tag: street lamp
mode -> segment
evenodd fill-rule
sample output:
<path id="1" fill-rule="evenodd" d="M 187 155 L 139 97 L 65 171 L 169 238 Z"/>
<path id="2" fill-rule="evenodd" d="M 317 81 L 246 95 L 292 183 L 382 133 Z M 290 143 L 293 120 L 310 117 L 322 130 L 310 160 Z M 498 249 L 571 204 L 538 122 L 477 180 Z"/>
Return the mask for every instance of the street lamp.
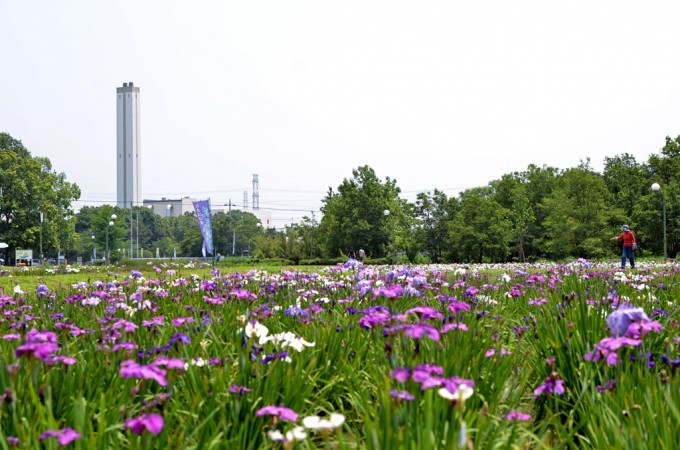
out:
<path id="1" fill-rule="evenodd" d="M 650 188 L 655 192 L 661 192 L 662 197 L 663 211 L 663 236 L 664 258 L 664 264 L 667 260 L 667 238 L 666 215 L 666 201 L 664 192 L 661 190 L 661 186 L 657 183 L 653 183 Z"/>
<path id="2" fill-rule="evenodd" d="M 93 244 L 93 261 L 96 261 L 96 247 L 95 236 L 96 235 L 92 234 L 91 237 Z"/>
<path id="3" fill-rule="evenodd" d="M 388 227 L 389 232 L 388 237 L 388 256 L 390 253 L 390 248 L 392 245 L 392 234 L 391 225 L 390 227 L 388 222 L 389 229 Z M 387 219 L 389 222 L 389 217 L 391 213 L 389 210 L 390 209 L 385 209 L 383 213 L 384 215 Z"/>
<path id="4" fill-rule="evenodd" d="M 114 226 L 114 220 L 118 217 L 114 214 L 112 214 L 111 217 L 112 221 L 109 221 L 108 226 L 106 229 L 106 247 L 105 258 L 103 259 L 110 259 L 109 248 L 109 228 Z"/>

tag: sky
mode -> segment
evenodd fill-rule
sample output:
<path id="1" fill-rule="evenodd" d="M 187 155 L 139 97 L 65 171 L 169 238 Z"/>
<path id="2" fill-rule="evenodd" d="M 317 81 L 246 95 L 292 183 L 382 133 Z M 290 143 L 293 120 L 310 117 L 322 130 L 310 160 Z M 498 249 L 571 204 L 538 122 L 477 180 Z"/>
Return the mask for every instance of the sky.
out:
<path id="1" fill-rule="evenodd" d="M 417 193 L 439 189 L 451 196 L 535 164 L 567 169 L 590 157 L 592 168 L 602 172 L 604 158 L 629 153 L 642 163 L 663 147 L 666 136 L 680 136 L 680 26 L 680 1 L 664 1 L 451 1 L 238 1 L 118 0 L 112 2 L 80 0 L 0 0 L 2 67 L 0 71 L 0 130 L 22 141 L 32 155 L 49 157 L 54 169 L 82 188 L 76 207 L 116 203 L 116 88 L 129 81 L 141 89 L 142 198 L 149 199 L 191 197 L 210 198 L 214 209 L 230 202 L 242 207 L 244 190 L 252 200 L 253 174 L 258 174 L 260 209 L 270 210 L 278 228 L 314 213 L 316 218 L 329 187 L 336 189 L 358 166 L 369 165 L 381 179 L 395 178 L 404 198 L 414 200 Z"/>

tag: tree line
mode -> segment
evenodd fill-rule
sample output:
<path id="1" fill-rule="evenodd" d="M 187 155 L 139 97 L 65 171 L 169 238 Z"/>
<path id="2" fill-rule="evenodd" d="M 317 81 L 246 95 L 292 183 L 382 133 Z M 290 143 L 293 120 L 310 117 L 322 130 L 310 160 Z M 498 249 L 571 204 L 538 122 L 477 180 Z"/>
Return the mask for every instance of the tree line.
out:
<path id="1" fill-rule="evenodd" d="M 680 243 L 678 204 L 680 164 L 680 136 L 675 139 L 667 138 L 661 151 L 640 163 L 629 153 L 605 158 L 603 173 L 596 172 L 588 159 L 573 168 L 563 169 L 530 165 L 524 171 L 509 173 L 485 185 L 465 190 L 452 197 L 437 189 L 420 193 L 413 202 L 403 199 L 397 181 L 388 177 L 381 179 L 370 166 L 359 166 L 335 188 L 330 187 L 322 200 L 321 219 L 306 217 L 299 223 L 276 229 L 263 229 L 255 215 L 237 209 L 213 215 L 213 234 L 216 251 L 223 256 L 254 257 L 319 262 L 342 259 L 353 249 L 363 248 L 370 259 L 382 261 L 465 263 L 552 260 L 579 257 L 591 259 L 616 256 L 618 249 L 610 240 L 625 222 L 635 231 L 641 253 L 661 256 L 664 252 L 664 224 L 662 212 L 665 202 L 668 256 L 675 259 Z M 146 208 L 121 209 L 111 205 L 87 206 L 75 212 L 71 204 L 80 198 L 80 187 L 67 181 L 64 174 L 55 172 L 47 158 L 35 157 L 17 140 L 0 132 L 0 241 L 9 244 L 9 249 L 26 248 L 37 250 L 41 242 L 44 255 L 63 254 L 70 260 L 99 258 L 201 256 L 202 238 L 195 215 L 188 213 L 180 217 L 161 217 Z M 653 182 L 660 185 L 660 191 L 650 189 Z"/>

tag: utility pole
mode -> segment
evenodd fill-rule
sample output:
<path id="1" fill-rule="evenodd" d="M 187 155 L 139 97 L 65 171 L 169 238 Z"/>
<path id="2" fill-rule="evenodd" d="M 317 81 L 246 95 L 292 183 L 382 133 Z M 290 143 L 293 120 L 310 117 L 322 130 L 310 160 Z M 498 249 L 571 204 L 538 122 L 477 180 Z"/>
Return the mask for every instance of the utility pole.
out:
<path id="1" fill-rule="evenodd" d="M 131 199 L 130 204 L 130 250 L 129 255 L 133 255 L 133 202 Z"/>

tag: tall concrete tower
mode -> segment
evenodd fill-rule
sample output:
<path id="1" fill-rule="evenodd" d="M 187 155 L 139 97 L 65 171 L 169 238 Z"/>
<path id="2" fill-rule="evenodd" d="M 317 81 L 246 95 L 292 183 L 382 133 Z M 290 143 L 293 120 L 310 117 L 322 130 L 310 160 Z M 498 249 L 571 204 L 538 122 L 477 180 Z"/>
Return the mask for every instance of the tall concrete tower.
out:
<path id="1" fill-rule="evenodd" d="M 133 82 L 123 83 L 123 87 L 117 87 L 117 206 L 123 208 L 142 205 L 141 184 L 140 117 L 140 87 L 134 87 Z"/>

